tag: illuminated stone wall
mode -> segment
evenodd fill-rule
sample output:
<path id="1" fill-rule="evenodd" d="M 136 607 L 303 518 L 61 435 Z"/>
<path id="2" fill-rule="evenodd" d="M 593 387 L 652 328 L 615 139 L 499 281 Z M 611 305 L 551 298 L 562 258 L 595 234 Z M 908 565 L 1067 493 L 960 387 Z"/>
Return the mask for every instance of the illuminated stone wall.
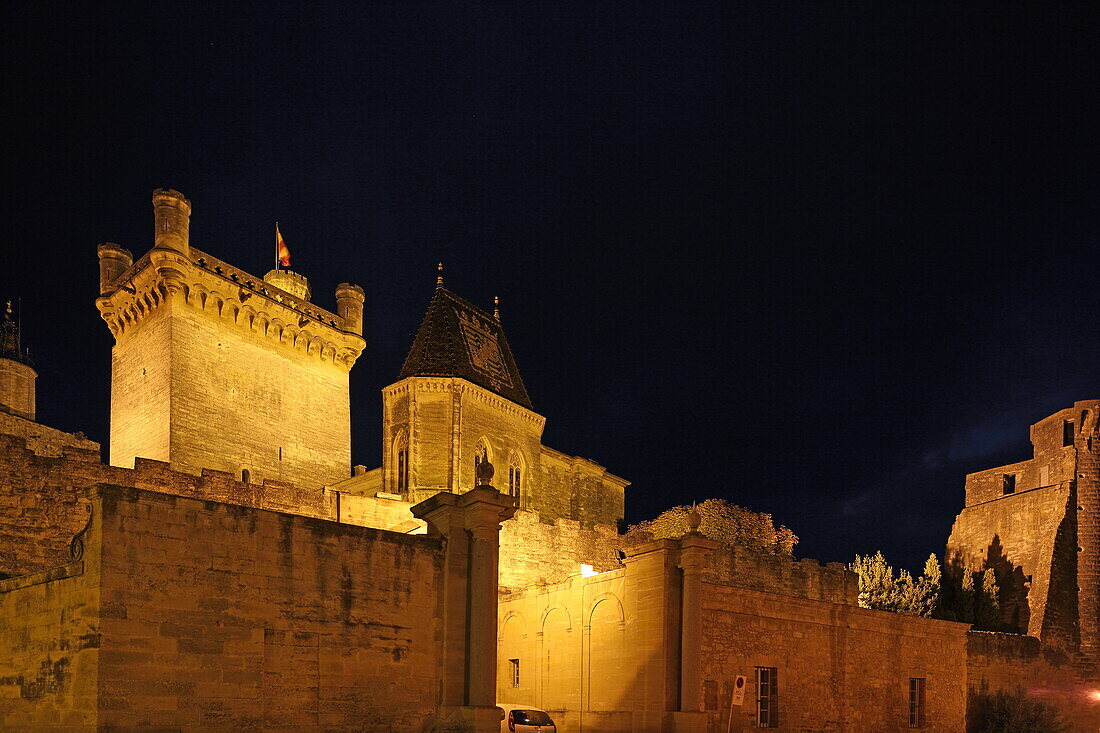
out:
<path id="1" fill-rule="evenodd" d="M 399 493 L 397 483 L 397 446 L 404 440 L 409 452 L 409 487 L 415 496 L 426 496 L 438 491 L 467 492 L 475 486 L 474 459 L 481 444 L 486 445 L 495 470 L 494 485 L 504 489 L 508 482 L 508 459 L 514 452 L 526 467 L 538 467 L 540 439 L 545 419 L 533 412 L 463 379 L 447 377 L 410 377 L 383 389 L 383 487 L 388 493 Z M 521 508 L 528 508 L 539 492 L 532 484 L 521 496 Z"/>
<path id="2" fill-rule="evenodd" d="M 709 584 L 705 585 L 703 674 L 704 696 L 711 725 L 725 729 L 729 719 L 730 694 L 735 675 L 744 675 L 748 680 L 744 705 L 734 710 L 731 731 L 754 731 L 755 667 L 776 668 L 778 727 L 782 730 L 902 730 L 907 728 L 909 678 L 926 679 L 926 730 L 963 731 L 966 707 L 965 670 L 965 625 L 757 591 Z"/>
<path id="3" fill-rule="evenodd" d="M 210 468 L 239 474 L 249 468 L 255 481 L 270 478 L 313 489 L 350 475 L 350 409 L 347 371 L 293 346 L 243 331 L 233 322 L 223 323 L 210 308 L 201 311 L 184 305 L 173 320 L 171 378 L 172 384 L 171 421 L 173 437 L 170 461 L 184 470 Z"/>
<path id="4" fill-rule="evenodd" d="M 1056 706 L 1071 721 L 1073 731 L 1089 731 L 1100 730 L 1100 708 L 1093 694 L 1100 690 L 1100 679 L 1086 667 L 1075 666 L 1070 658 L 1063 654 L 1044 653 L 1040 640 L 1034 636 L 978 631 L 972 631 L 967 634 L 967 689 L 974 694 L 987 694 L 1003 690 L 1012 693 L 1022 689 L 1034 699 Z"/>
<path id="5" fill-rule="evenodd" d="M 99 451 L 101 445 L 79 434 L 68 433 L 30 420 L 0 412 L 0 435 L 18 436 L 26 440 L 28 447 L 38 454 L 42 455 L 61 456 L 65 448 Z"/>
<path id="6" fill-rule="evenodd" d="M 778 669 L 779 730 L 893 730 L 907 728 L 909 677 L 924 677 L 928 684 L 927 730 L 962 731 L 965 712 L 966 625 L 858 608 L 854 600 L 855 575 L 835 564 L 824 567 L 811 560 L 750 562 L 744 554 L 714 550 L 704 566 L 697 629 L 692 633 L 700 646 L 692 659 L 684 659 L 686 611 L 684 541 L 663 540 L 628 549 L 623 568 L 588 577 L 575 576 L 561 583 L 502 596 L 499 609 L 498 700 L 537 705 L 553 712 L 562 729 L 603 731 L 684 730 L 754 730 L 752 688 L 730 722 L 729 695 L 735 674 L 744 674 L 753 686 L 756 665 Z M 684 664 L 697 671 L 694 694 L 685 694 Z M 519 686 L 512 687 L 514 660 L 520 661 Z"/>
<path id="7" fill-rule="evenodd" d="M 85 566 L 63 565 L 33 576 L 0 581 L 0 685 L 5 702 L 0 708 L 0 727 L 54 725 L 61 729 L 165 728 L 195 730 L 237 728 L 419 731 L 435 715 L 441 680 L 442 542 L 434 537 L 414 537 L 271 512 L 120 487 L 96 488 L 94 524 L 85 539 Z"/>
<path id="8" fill-rule="evenodd" d="M 409 377 L 383 389 L 383 492 L 399 494 L 397 456 L 403 447 L 408 449 L 410 497 L 417 501 L 441 490 L 463 493 L 474 487 L 474 458 L 484 445 L 495 468 L 494 485 L 504 492 L 508 490 L 510 464 L 515 460 L 521 469 L 520 508 L 536 512 L 548 523 L 560 518 L 579 521 L 585 528 L 598 524 L 614 525 L 623 517 L 625 488 L 628 484 L 591 460 L 569 456 L 540 445 L 545 418 L 464 379 L 448 377 Z"/>
<path id="9" fill-rule="evenodd" d="M 65 554 L 69 539 L 82 527 L 87 507 L 86 490 L 98 482 L 161 491 L 177 495 L 287 512 L 317 518 L 334 518 L 334 496 L 321 489 L 303 489 L 279 482 L 245 483 L 226 473 L 206 470 L 199 476 L 171 470 L 168 463 L 138 459 L 134 470 L 104 465 L 100 460 L 98 448 L 62 447 L 55 452 L 55 441 L 0 434 L 0 574 L 15 575 L 36 571 L 53 565 Z"/>
<path id="10" fill-rule="evenodd" d="M 0 729 L 8 731 L 96 731 L 98 718 L 98 675 L 101 639 L 99 629 L 98 544 L 89 537 L 86 554 L 82 559 L 26 576 L 0 581 Z"/>
<path id="11" fill-rule="evenodd" d="M 33 367 L 12 359 L 0 357 L 0 413 L 8 413 L 31 420 L 35 419 L 36 407 L 36 372 Z"/>
<path id="12" fill-rule="evenodd" d="M 1048 646 L 1095 658 L 1100 648 L 1097 599 L 1100 589 L 1097 566 L 1100 561 L 1100 499 L 1097 488 L 1100 475 L 1096 454 L 1100 448 L 1096 422 L 1100 404 L 1086 399 L 1031 426 L 1034 454 L 1032 459 L 971 474 L 966 477 L 966 506 L 956 519 L 947 547 L 947 563 L 957 571 L 966 566 L 978 573 L 992 566 L 997 576 L 1004 627 L 1038 637 Z M 1006 493 L 1005 475 L 1016 477 L 1010 493 Z"/>
<path id="13" fill-rule="evenodd" d="M 287 273 L 269 273 L 269 279 L 295 282 L 296 295 L 190 246 L 188 239 L 190 204 L 177 191 L 155 191 L 156 247 L 131 265 L 128 254 L 115 245 L 101 245 L 101 291 L 95 304 L 113 334 L 110 463 L 128 468 L 137 457 L 168 461 L 182 471 L 218 470 L 239 475 L 247 469 L 254 480 L 274 479 L 306 487 L 319 487 L 350 476 L 350 409 L 347 375 L 365 345 L 362 335 L 362 290 L 342 283 L 338 290 L 340 316 L 311 304 L 305 278 Z"/>

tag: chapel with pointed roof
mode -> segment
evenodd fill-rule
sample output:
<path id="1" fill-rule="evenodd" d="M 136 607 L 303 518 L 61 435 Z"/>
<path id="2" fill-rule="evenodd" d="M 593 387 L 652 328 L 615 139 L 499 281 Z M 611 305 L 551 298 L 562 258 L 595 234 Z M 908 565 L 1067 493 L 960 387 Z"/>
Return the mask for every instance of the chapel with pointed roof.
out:
<path id="1" fill-rule="evenodd" d="M 541 444 L 546 418 L 534 410 L 496 309 L 490 314 L 444 287 L 441 271 L 423 320 L 395 382 L 383 389 L 383 428 L 382 467 L 340 484 L 341 491 L 380 492 L 416 502 L 442 491 L 464 493 L 476 487 L 478 466 L 486 460 L 493 465 L 493 485 L 516 498 L 521 508 L 538 513 L 542 521 L 573 520 L 584 526 L 619 523 L 623 518 L 626 481 L 589 459 L 567 455 Z"/>

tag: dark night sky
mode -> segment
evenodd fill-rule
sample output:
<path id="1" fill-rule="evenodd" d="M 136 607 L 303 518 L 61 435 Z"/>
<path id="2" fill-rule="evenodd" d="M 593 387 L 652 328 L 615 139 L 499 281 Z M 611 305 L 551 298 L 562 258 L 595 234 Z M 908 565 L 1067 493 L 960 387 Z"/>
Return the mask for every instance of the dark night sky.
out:
<path id="1" fill-rule="evenodd" d="M 332 309 L 334 284 L 349 279 L 367 289 L 368 351 L 352 374 L 354 460 L 375 467 L 380 459 L 380 388 L 394 379 L 432 293 L 435 261 L 446 262 L 448 287 L 477 304 L 500 294 L 509 339 L 552 447 L 591 458 L 630 480 L 627 520 L 638 521 L 672 504 L 718 496 L 770 513 L 801 535 L 800 555 L 836 561 L 879 548 L 911 568 L 944 545 L 968 472 L 1028 457 L 1027 425 L 1075 400 L 1099 396 L 1100 106 L 1095 16 L 1069 10 L 900 3 L 550 6 L 537 9 L 479 4 L 296 7 L 278 2 L 188 4 L 157 6 L 9 4 L 0 7 L 4 93 L 2 294 L 23 298 L 25 341 L 39 364 L 39 420 L 107 443 L 110 335 L 95 311 L 97 242 L 117 241 L 140 255 L 152 245 L 151 188 L 176 187 L 193 200 L 192 242 L 258 275 L 270 267 L 273 221 L 280 220 L 297 269 L 311 278 L 318 303 Z"/>

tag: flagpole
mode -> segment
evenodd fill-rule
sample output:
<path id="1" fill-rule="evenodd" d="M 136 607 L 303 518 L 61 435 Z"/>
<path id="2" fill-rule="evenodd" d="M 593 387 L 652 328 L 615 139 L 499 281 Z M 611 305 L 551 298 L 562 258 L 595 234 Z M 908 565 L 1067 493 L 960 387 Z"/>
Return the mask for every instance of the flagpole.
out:
<path id="1" fill-rule="evenodd" d="M 276 221 L 275 248 L 275 269 L 278 273 L 279 269 L 279 237 L 278 222 Z"/>

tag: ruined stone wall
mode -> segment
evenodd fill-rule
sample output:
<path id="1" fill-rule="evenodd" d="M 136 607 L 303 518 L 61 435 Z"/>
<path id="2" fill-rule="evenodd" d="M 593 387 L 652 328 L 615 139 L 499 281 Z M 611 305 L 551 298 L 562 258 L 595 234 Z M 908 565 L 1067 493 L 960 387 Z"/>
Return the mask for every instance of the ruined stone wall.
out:
<path id="1" fill-rule="evenodd" d="M 402 535 L 249 508 L 130 489 L 103 486 L 102 648 L 100 652 L 101 725 L 120 727 L 323 729 L 418 731 L 433 713 L 440 690 L 439 594 L 442 588 L 442 557 L 439 539 Z"/>
<path id="2" fill-rule="evenodd" d="M 40 451 L 31 450 L 23 438 L 0 434 L 0 575 L 19 575 L 55 565 L 64 557 L 70 539 L 81 527 L 86 511 L 85 490 L 99 482 L 322 519 L 404 533 L 424 533 L 424 523 L 411 515 L 409 502 L 399 498 L 340 494 L 337 507 L 337 492 L 320 489 L 306 489 L 275 481 L 241 482 L 228 473 L 206 470 L 199 476 L 172 470 L 166 462 L 137 459 L 134 470 L 100 464 L 97 449 L 63 448 L 63 456 L 54 456 L 51 445 L 34 444 Z M 614 526 L 581 527 L 577 521 L 563 520 L 545 524 L 536 513 L 522 511 L 501 530 L 501 585 L 505 588 L 520 588 L 558 581 L 577 572 L 582 562 L 603 570 L 618 567 L 616 551 L 620 543 Z"/>
<path id="3" fill-rule="evenodd" d="M 1074 642 L 1075 603 L 1066 603 L 1066 593 L 1073 595 L 1076 585 L 1075 509 L 1071 484 L 1064 484 L 1020 492 L 964 508 L 955 521 L 947 546 L 946 560 L 948 567 L 970 568 L 978 573 L 991 566 L 997 575 L 1004 621 L 1010 629 L 1025 632 L 1063 646 Z"/>
<path id="4" fill-rule="evenodd" d="M 776 668 L 778 729 L 790 731 L 847 730 L 851 731 L 900 730 L 908 728 L 909 678 L 926 679 L 926 730 L 956 733 L 964 729 L 966 699 L 965 682 L 960 672 L 966 664 L 964 625 L 764 592 L 705 583 L 704 596 L 702 671 L 704 699 L 712 730 L 755 731 L 755 667 Z M 729 720 L 730 698 L 735 675 L 747 677 L 745 700 Z"/>
<path id="5" fill-rule="evenodd" d="M 966 507 L 957 518 L 947 547 L 948 570 L 968 567 L 977 573 L 990 567 L 996 570 L 1004 628 L 1040 637 L 1044 645 L 1082 654 L 1095 660 L 1100 644 L 1100 552 L 1100 524 L 1097 494 L 1100 483 L 1100 461 L 1096 459 L 1097 419 L 1100 407 L 1096 400 L 1083 400 L 1030 426 L 1033 459 L 968 475 L 966 481 Z M 1015 476 L 1015 485 L 1006 487 L 1005 475 Z"/>
<path id="6" fill-rule="evenodd" d="M 1041 641 L 1034 636 L 976 631 L 967 633 L 967 687 L 971 695 L 989 694 L 1001 690 L 1011 692 L 1022 690 L 1033 699 L 1055 705 L 1071 722 L 1074 730 L 1087 731 L 1100 730 L 1100 708 L 1090 694 L 1100 686 L 1100 678 L 1088 668 L 1075 666 L 1067 655 L 1048 648 L 1044 650 Z"/>
<path id="7" fill-rule="evenodd" d="M 320 489 L 310 490 L 270 481 L 261 484 L 240 482 L 226 473 L 206 471 L 200 476 L 172 471 L 167 463 L 137 459 L 134 470 L 105 465 L 100 462 L 98 449 L 63 447 L 61 456 L 54 455 L 53 445 L 27 439 L 0 433 L 0 575 L 20 575 L 55 565 L 65 556 L 70 538 L 80 529 L 86 515 L 86 488 L 102 482 L 147 489 L 179 495 L 323 518 L 333 517 L 333 498 Z"/>
<path id="8" fill-rule="evenodd" d="M 766 554 L 746 548 L 722 546 L 708 556 L 704 577 L 706 582 L 841 604 L 858 605 L 858 577 L 842 563 L 829 563 L 823 566 L 813 559 L 793 561 L 789 558 Z"/>
<path id="9" fill-rule="evenodd" d="M 98 672 L 100 660 L 98 534 L 97 530 L 85 538 L 82 557 L 74 561 L 66 555 L 67 563 L 34 574 L 0 581 L 0 729 L 7 731 L 96 731 L 98 718 Z"/>
<path id="10" fill-rule="evenodd" d="M 546 508 L 540 510 L 548 517 L 562 516 L 577 520 L 585 527 L 600 524 L 618 525 L 624 517 L 625 487 L 630 483 L 607 472 L 605 468 L 590 460 L 578 457 L 572 457 L 543 446 L 541 450 L 538 505 Z"/>
<path id="11" fill-rule="evenodd" d="M 1078 431 L 1075 437 L 1075 448 L 1077 456 L 1076 482 L 1077 504 L 1077 557 L 1078 615 L 1080 622 L 1080 651 L 1095 663 L 1100 662 L 1100 403 L 1085 404 L 1077 403 L 1074 410 L 1078 413 Z"/>
<path id="12" fill-rule="evenodd" d="M 17 436 L 25 439 L 28 447 L 39 455 L 61 456 L 66 448 L 75 448 L 87 451 L 100 451 L 100 445 L 80 434 L 69 433 L 20 417 L 0 412 L 0 434 Z"/>

